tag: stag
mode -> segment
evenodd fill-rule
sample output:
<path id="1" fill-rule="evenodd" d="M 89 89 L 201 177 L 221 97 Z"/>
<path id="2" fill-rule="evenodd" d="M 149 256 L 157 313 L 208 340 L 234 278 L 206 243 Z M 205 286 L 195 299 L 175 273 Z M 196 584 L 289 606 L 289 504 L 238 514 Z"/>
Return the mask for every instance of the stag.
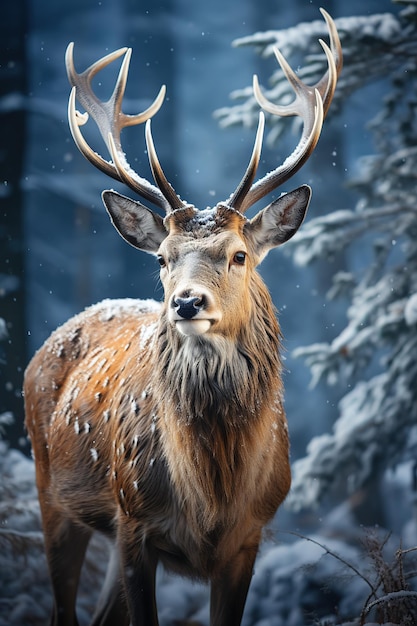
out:
<path id="1" fill-rule="evenodd" d="M 163 103 L 165 88 L 145 112 L 132 116 L 121 112 L 131 50 L 124 48 L 102 58 L 78 75 L 73 64 L 73 43 L 67 48 L 66 65 L 72 89 L 69 101 L 69 125 L 77 147 L 91 163 L 164 211 L 165 216 L 113 191 L 103 191 L 103 202 L 116 229 L 129 244 L 158 258 L 164 293 L 164 303 L 129 299 L 108 300 L 88 308 L 57 329 L 34 356 L 25 373 L 26 426 L 32 442 L 47 557 L 54 598 L 51 625 L 72 626 L 77 624 L 75 605 L 81 567 L 91 535 L 96 530 L 112 539 L 113 550 L 92 625 L 158 626 L 154 576 L 158 563 L 182 575 L 211 583 L 210 626 L 239 626 L 262 533 L 286 496 L 290 486 L 287 425 L 283 407 L 280 354 L 280 331 L 271 297 L 256 268 L 270 249 L 287 242 L 302 224 L 312 190 L 306 185 L 279 197 L 249 220 L 245 215 L 246 210 L 291 177 L 314 152 L 343 61 L 336 25 L 324 10 L 331 46 L 321 42 L 329 68 L 315 86 L 305 86 L 276 49 L 275 54 L 296 95 L 293 103 L 282 107 L 267 100 L 254 76 L 254 94 L 261 108 L 273 115 L 302 117 L 303 133 L 293 154 L 271 173 L 254 183 L 262 145 L 264 116 L 261 111 L 253 152 L 243 179 L 228 200 L 203 211 L 181 200 L 165 177 L 153 144 L 150 120 Z M 146 122 L 146 144 L 155 185 L 138 175 L 129 167 L 120 142 L 122 128 Z M 104 104 L 95 96 L 90 82 L 97 73 L 120 56 L 124 58 L 112 97 Z M 112 158 L 108 162 L 89 147 L 80 130 L 90 114 L 95 119 Z M 74 106 L 77 97 L 86 112 L 81 115 Z"/>

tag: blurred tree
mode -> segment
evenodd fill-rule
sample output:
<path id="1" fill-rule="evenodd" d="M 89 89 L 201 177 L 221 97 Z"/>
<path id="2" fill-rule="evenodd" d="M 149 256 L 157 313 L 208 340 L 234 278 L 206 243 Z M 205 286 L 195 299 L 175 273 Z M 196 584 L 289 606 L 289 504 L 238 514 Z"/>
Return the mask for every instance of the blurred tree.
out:
<path id="1" fill-rule="evenodd" d="M 371 123 L 377 153 L 362 160 L 359 168 L 360 176 L 350 183 L 361 195 L 354 209 L 343 210 L 312 221 L 295 244 L 293 251 L 296 261 L 304 264 L 323 257 L 329 261 L 342 249 L 350 252 L 349 270 L 334 275 L 328 298 L 345 298 L 348 303 L 346 328 L 332 341 L 297 350 L 311 368 L 314 385 L 320 380 L 350 388 L 339 403 L 339 415 L 332 432 L 312 440 L 306 457 L 295 464 L 295 480 L 293 502 L 298 506 L 309 506 L 322 499 L 332 486 L 344 484 L 349 492 L 365 488 L 367 502 L 365 523 L 384 523 L 378 486 L 386 469 L 416 457 L 417 431 L 417 184 L 417 98 L 417 10 L 416 3 L 405 1 L 407 7 L 396 18 L 387 15 L 382 21 L 373 16 L 363 22 L 363 34 L 355 27 L 346 31 L 348 57 L 347 68 L 339 96 L 379 76 L 382 70 L 389 77 L 390 91 L 385 95 L 380 112 Z M 361 247 L 362 253 L 359 263 L 356 254 Z"/>
<path id="2" fill-rule="evenodd" d="M 0 26 L 0 114 L 1 133 L 0 142 L 0 315 L 5 321 L 3 328 L 4 341 L 2 345 L 3 352 L 0 356 L 0 414 L 6 411 L 13 413 L 16 422 L 8 428 L 8 438 L 15 444 L 23 434 L 23 406 L 21 394 L 22 374 L 26 361 L 25 296 L 24 285 L 21 279 L 24 273 L 24 240 L 23 207 L 21 182 L 25 151 L 25 124 L 26 114 L 24 104 L 26 85 L 26 47 L 25 42 L 27 9 L 25 0 L 17 0 L 7 5 L 7 10 L 3 11 Z M 7 361 L 7 373 L 5 366 Z"/>

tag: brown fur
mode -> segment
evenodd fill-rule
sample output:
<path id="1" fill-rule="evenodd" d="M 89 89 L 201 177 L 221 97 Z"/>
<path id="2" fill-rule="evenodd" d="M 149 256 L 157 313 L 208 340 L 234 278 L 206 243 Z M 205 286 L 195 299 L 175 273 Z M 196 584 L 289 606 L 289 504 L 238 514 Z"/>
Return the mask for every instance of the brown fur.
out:
<path id="1" fill-rule="evenodd" d="M 213 601 L 213 624 L 229 624 L 232 619 L 224 591 L 216 591 L 217 580 L 237 606 L 235 624 L 239 622 L 263 526 L 271 519 L 290 487 L 287 426 L 282 405 L 281 367 L 279 357 L 279 328 L 269 293 L 254 268 L 254 256 L 249 254 L 245 268 L 220 269 L 234 248 L 251 247 L 250 239 L 243 234 L 244 219 L 231 212 L 230 224 L 220 210 L 221 227 L 193 229 L 181 213 L 161 249 L 178 257 L 178 269 L 165 278 L 166 301 L 160 308 L 133 300 L 107 301 L 84 311 L 57 330 L 34 357 L 25 375 L 26 424 L 33 444 L 47 549 L 53 581 L 60 579 L 53 562 L 66 554 L 66 538 L 83 537 L 72 575 L 76 580 L 91 530 L 101 530 L 118 541 L 123 567 L 135 566 L 145 553 L 152 559 L 151 573 L 158 560 L 184 575 L 210 581 L 220 599 Z M 214 305 L 223 311 L 216 332 L 184 338 L 169 320 L 167 312 L 172 292 L 181 279 L 193 284 L 196 279 L 212 293 Z M 69 613 L 75 589 L 57 592 L 53 623 L 72 624 L 75 616 L 60 618 L 60 612 Z M 115 583 L 118 612 L 127 619 L 122 593 Z M 147 607 L 143 623 L 156 624 L 155 609 Z M 124 580 L 130 612 L 135 611 L 129 598 L 129 584 Z M 148 595 L 153 598 L 153 582 L 149 583 Z M 240 307 L 233 298 L 240 296 Z"/>

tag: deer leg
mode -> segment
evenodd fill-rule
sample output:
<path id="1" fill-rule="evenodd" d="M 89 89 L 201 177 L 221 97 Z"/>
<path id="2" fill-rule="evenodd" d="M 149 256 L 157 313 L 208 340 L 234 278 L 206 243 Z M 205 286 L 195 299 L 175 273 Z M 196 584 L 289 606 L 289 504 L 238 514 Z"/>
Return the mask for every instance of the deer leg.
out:
<path id="1" fill-rule="evenodd" d="M 119 543 L 122 560 L 122 565 L 123 579 L 130 616 L 132 626 L 159 626 L 156 603 L 155 590 L 155 582 L 157 562 L 157 557 L 147 544 L 146 540 L 142 537 L 137 539 L 136 534 L 126 533 L 124 537 Z"/>
<path id="2" fill-rule="evenodd" d="M 115 623 L 118 626 L 129 626 L 130 621 L 127 608 L 124 591 L 122 586 L 119 554 L 117 546 L 113 544 L 105 579 L 91 624 L 91 626 L 114 626 Z"/>
<path id="3" fill-rule="evenodd" d="M 45 542 L 45 550 L 53 589 L 54 603 L 50 626 L 78 626 L 75 607 L 77 591 L 81 569 L 84 560 L 85 554 L 92 531 L 74 524 L 68 520 L 61 520 L 58 512 L 51 513 L 50 509 L 43 519 Z"/>
<path id="4" fill-rule="evenodd" d="M 210 611 L 210 626 L 240 626 L 249 587 L 252 577 L 254 564 L 256 557 L 259 543 L 243 547 L 235 557 L 229 560 L 227 564 L 212 581 L 211 586 Z"/>

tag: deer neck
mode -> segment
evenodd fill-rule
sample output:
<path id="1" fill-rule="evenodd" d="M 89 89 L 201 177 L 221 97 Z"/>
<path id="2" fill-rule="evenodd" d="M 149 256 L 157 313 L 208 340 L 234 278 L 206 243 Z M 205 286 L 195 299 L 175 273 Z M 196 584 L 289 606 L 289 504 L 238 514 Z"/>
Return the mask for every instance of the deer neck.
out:
<path id="1" fill-rule="evenodd" d="M 230 425 L 240 426 L 259 412 L 264 402 L 269 402 L 271 393 L 275 394 L 280 382 L 281 366 L 279 356 L 280 331 L 272 305 L 266 307 L 269 301 L 261 303 L 262 307 L 254 306 L 253 310 L 261 313 L 253 314 L 242 327 L 236 338 L 232 339 L 219 334 L 185 337 L 181 336 L 166 322 L 166 317 L 162 314 L 157 353 L 158 380 L 160 381 L 159 397 L 169 405 L 169 415 L 173 412 L 180 423 L 188 425 L 203 423 L 218 424 L 223 421 Z"/>
<path id="2" fill-rule="evenodd" d="M 281 411 L 281 386 L 279 352 L 279 328 L 271 308 L 272 315 L 262 315 L 248 322 L 238 339 L 233 341 L 224 337 L 181 337 L 161 319 L 158 362 L 160 389 L 161 440 L 169 466 L 172 480 L 186 509 L 190 512 L 190 525 L 212 531 L 217 528 L 220 520 L 234 524 L 237 520 L 228 519 L 231 510 L 241 516 L 246 506 L 243 494 L 248 494 L 248 485 L 253 484 L 252 493 L 256 492 L 256 482 L 269 463 L 265 458 L 277 416 L 271 408 L 275 405 Z M 230 507 L 241 499 L 242 508 Z M 200 472 L 194 472 L 196 465 L 200 468 Z"/>

